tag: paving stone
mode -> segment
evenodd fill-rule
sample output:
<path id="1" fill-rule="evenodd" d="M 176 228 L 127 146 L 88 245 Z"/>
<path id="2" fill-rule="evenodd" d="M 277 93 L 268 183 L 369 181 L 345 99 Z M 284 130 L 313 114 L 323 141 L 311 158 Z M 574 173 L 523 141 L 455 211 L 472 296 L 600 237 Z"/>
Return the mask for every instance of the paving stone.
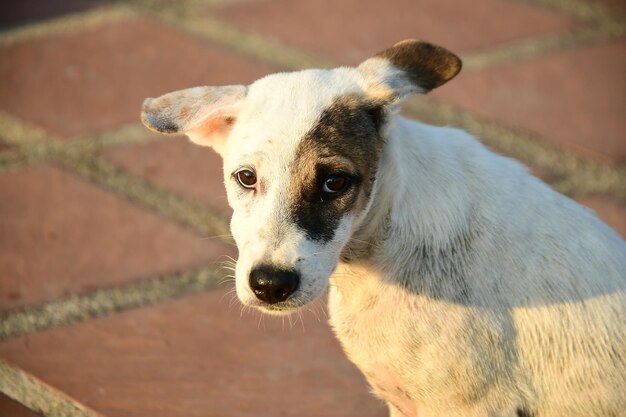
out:
<path id="1" fill-rule="evenodd" d="M 557 144 L 603 161 L 626 162 L 626 142 L 623 137 L 626 130 L 626 119 L 623 114 L 626 104 L 626 40 L 617 40 L 590 47 L 570 50 L 491 68 L 477 72 L 462 72 L 449 88 L 434 92 L 434 97 L 471 111 L 476 114 L 540 136 Z"/>
<path id="2" fill-rule="evenodd" d="M 0 152 L 7 151 L 11 149 L 12 147 L 9 145 L 0 141 Z"/>
<path id="3" fill-rule="evenodd" d="M 102 7 L 109 2 L 102 0 L 21 0 L 19 1 L 6 1 L 0 2 L 0 27 L 12 26 L 20 24 L 28 23 L 65 14 L 84 11 L 98 7 Z"/>
<path id="4" fill-rule="evenodd" d="M 3 174 L 0 178 L 0 290 L 0 311 L 92 291 L 96 289 L 212 263 L 224 254 L 233 255 L 233 249 L 214 239 L 204 239 L 199 235 L 159 216 L 154 212 L 141 208 L 57 169 L 44 166 L 38 166 Z"/>
<path id="5" fill-rule="evenodd" d="M 19 403 L 1 393 L 0 394 L 0 416 L 7 417 L 41 417 L 33 412 Z"/>
<path id="6" fill-rule="evenodd" d="M 624 17 L 626 14 L 626 2 L 623 0 L 591 0 L 591 2 L 605 7 L 610 11 L 612 11 L 616 13 L 615 17 L 619 16 Z"/>
<path id="7" fill-rule="evenodd" d="M 200 85 L 218 85 L 249 82 L 272 71 L 269 67 L 258 62 L 186 35 L 171 28 L 144 18 L 138 18 L 101 26 L 93 27 L 82 32 L 30 39 L 0 46 L 0 108 L 62 137 L 90 134 L 117 127 L 125 123 L 138 121 L 142 101 L 145 97 L 159 95 L 173 90 Z"/>
<path id="8" fill-rule="evenodd" d="M 600 195 L 592 195 L 578 198 L 577 201 L 582 204 L 590 208 L 606 223 L 613 228 L 626 239 L 626 205 L 609 197 Z"/>
<path id="9" fill-rule="evenodd" d="M 483 0 L 479 2 L 467 2 L 448 0 L 397 0 L 364 2 L 359 0 L 336 1 L 332 0 L 302 1 L 277 0 L 227 4 L 207 10 L 209 14 L 231 22 L 240 27 L 278 40 L 293 47 L 299 47 L 322 56 L 329 57 L 342 64 L 355 64 L 376 52 L 388 47 L 405 38 L 420 38 L 445 46 L 456 52 L 473 51 L 527 37 L 559 32 L 573 27 L 576 23 L 568 17 L 528 4 L 503 0 Z"/>
<path id="10" fill-rule="evenodd" d="M 326 323 L 317 321 L 309 312 L 305 313 L 304 326 L 283 327 L 280 319 L 266 316 L 260 324 L 258 314 L 247 312 L 240 317 L 239 305 L 229 308 L 229 291 L 225 288 L 149 307 L 121 313 L 6 341 L 0 344 L 0 357 L 4 358 L 108 417 L 156 417 L 202 417 L 223 416 L 240 417 L 289 416 L 310 417 L 359 416 L 387 416 L 386 408 L 370 394 L 362 375 L 346 358 Z"/>
<path id="11" fill-rule="evenodd" d="M 231 210 L 227 202 L 223 180 L 222 161 L 218 154 L 211 149 L 193 144 L 186 137 L 178 137 L 173 139 L 159 140 L 114 148 L 106 150 L 102 155 L 106 159 L 136 175 L 141 176 L 162 187 L 176 192 L 191 200 L 201 203 L 221 213 L 230 218 Z"/>

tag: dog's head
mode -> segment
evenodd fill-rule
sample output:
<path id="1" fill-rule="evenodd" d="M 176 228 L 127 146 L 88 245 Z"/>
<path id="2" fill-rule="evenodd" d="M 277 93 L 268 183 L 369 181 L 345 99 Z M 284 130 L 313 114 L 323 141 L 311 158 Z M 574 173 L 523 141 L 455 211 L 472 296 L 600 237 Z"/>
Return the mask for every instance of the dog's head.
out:
<path id="1" fill-rule="evenodd" d="M 461 60 L 442 47 L 407 39 L 367 60 L 357 67 L 272 74 L 248 86 L 198 87 L 174 92 L 143 102 L 142 120 L 149 128 L 164 133 L 184 133 L 195 143 L 212 147 L 224 158 L 224 174 L 229 204 L 235 210 L 230 225 L 240 253 L 236 269 L 236 288 L 242 303 L 273 313 L 289 312 L 315 299 L 325 290 L 329 277 L 338 264 L 343 249 L 368 212 L 390 117 L 401 99 L 411 94 L 426 92 L 443 84 L 455 76 L 461 68 Z"/>

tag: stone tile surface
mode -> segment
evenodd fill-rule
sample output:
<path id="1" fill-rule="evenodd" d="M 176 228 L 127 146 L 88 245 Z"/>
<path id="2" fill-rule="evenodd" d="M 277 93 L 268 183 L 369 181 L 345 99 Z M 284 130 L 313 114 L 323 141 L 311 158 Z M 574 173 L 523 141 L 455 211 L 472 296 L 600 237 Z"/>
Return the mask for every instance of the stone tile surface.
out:
<path id="1" fill-rule="evenodd" d="M 272 71 L 269 67 L 251 59 L 201 41 L 163 25 L 144 18 L 138 18 L 103 26 L 92 27 L 82 32 L 31 39 L 0 46 L 0 108 L 31 123 L 44 127 L 51 133 L 63 137 L 91 134 L 120 126 L 125 123 L 138 121 L 142 100 L 149 96 L 155 96 L 178 89 L 201 85 L 218 85 L 249 82 Z"/>
<path id="2" fill-rule="evenodd" d="M 193 144 L 185 137 L 180 136 L 172 139 L 150 141 L 134 145 L 117 147 L 107 150 L 101 154 L 106 159 L 136 175 L 141 176 L 162 187 L 176 192 L 188 199 L 202 204 L 227 216 L 231 215 L 231 210 L 227 202 L 223 179 L 221 157 L 211 149 Z"/>
<path id="3" fill-rule="evenodd" d="M 19 403 L 1 393 L 0 394 L 0 416 L 7 417 L 41 417 L 40 415 L 33 412 Z"/>
<path id="4" fill-rule="evenodd" d="M 41 19 L 46 19 L 69 13 L 81 12 L 103 6 L 109 2 L 102 0 L 21 0 L 17 1 L 6 1 L 0 2 L 0 27 L 14 26 L 20 24 L 31 23 Z"/>
<path id="5" fill-rule="evenodd" d="M 622 39 L 590 47 L 571 50 L 491 68 L 477 72 L 463 72 L 445 89 L 434 91 L 434 97 L 471 111 L 480 116 L 501 122 L 509 126 L 536 134 L 559 145 L 603 161 L 626 163 L 626 120 L 624 113 L 626 101 L 626 41 Z"/>
<path id="6" fill-rule="evenodd" d="M 288 45 L 331 58 L 341 64 L 356 64 L 378 51 L 386 48 L 405 38 L 418 38 L 437 43 L 457 52 L 473 51 L 531 36 L 538 36 L 563 31 L 573 27 L 577 24 L 568 17 L 521 2 L 502 0 L 482 0 L 478 2 L 464 2 L 448 0 L 405 0 L 373 1 L 347 0 L 343 1 L 325 0 L 308 1 L 270 0 L 227 4 L 209 9 L 207 13 L 233 23 L 239 27 L 277 39 Z"/>
<path id="7" fill-rule="evenodd" d="M 9 145 L 0 141 L 0 152 L 7 151 L 11 149 L 12 147 Z"/>
<path id="8" fill-rule="evenodd" d="M 57 169 L 39 166 L 3 174 L 0 178 L 0 290 L 0 311 L 87 292 L 95 289 L 202 265 L 210 264 L 225 254 L 233 255 L 233 249 L 213 239 L 208 240 L 146 209 L 141 208 Z"/>
<path id="9" fill-rule="evenodd" d="M 609 197 L 600 195 L 593 195 L 591 196 L 585 196 L 577 199 L 578 202 L 590 208 L 606 223 L 620 233 L 622 237 L 626 239 L 626 204 L 615 200 Z"/>
<path id="10" fill-rule="evenodd" d="M 615 17 L 619 16 L 624 17 L 626 14 L 626 2 L 622 0 L 590 0 L 590 2 L 604 7 L 615 14 Z"/>
<path id="11" fill-rule="evenodd" d="M 63 328 L 59 328 L 10 340 L 0 343 L 0 356 L 10 361 L 108 417 L 210 417 L 214 416 L 253 417 L 296 416 L 302 417 L 387 416 L 386 407 L 369 393 L 364 379 L 356 368 L 348 362 L 326 323 L 317 321 L 310 313 L 305 313 L 304 330 L 299 323 L 291 328 L 286 319 L 284 330 L 280 318 L 265 317 L 260 324 L 258 315 L 248 312 L 240 316 L 239 305 L 229 308 L 229 292 L 225 288 L 150 307 L 129 311 Z"/>

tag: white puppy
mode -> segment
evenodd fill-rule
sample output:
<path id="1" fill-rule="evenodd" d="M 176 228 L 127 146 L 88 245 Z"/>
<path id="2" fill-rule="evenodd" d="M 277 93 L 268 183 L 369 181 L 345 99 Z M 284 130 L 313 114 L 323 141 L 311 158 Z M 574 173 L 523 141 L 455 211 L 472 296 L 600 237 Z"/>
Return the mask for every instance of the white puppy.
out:
<path id="1" fill-rule="evenodd" d="M 392 416 L 611 417 L 626 416 L 626 243 L 589 211 L 532 176 L 517 162 L 490 152 L 470 135 L 457 129 L 432 127 L 402 118 L 396 113 L 400 101 L 411 94 L 427 92 L 453 78 L 462 67 L 459 58 L 442 47 L 408 39 L 354 67 L 273 74 L 246 86 L 196 87 L 145 100 L 141 118 L 148 127 L 164 133 L 185 133 L 197 144 L 212 146 L 223 158 L 228 201 L 234 210 L 231 226 L 239 251 L 236 273 L 237 294 L 243 303 L 273 314 L 290 313 L 320 296 L 329 285 L 330 323 L 351 360 L 361 369 L 377 394 L 387 401 Z"/>

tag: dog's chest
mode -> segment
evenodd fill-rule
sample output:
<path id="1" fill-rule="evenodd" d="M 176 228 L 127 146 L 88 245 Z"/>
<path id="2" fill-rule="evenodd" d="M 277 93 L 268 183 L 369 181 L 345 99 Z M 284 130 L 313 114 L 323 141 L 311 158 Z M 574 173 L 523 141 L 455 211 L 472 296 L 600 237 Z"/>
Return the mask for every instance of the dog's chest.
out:
<path id="1" fill-rule="evenodd" d="M 391 307 L 390 303 L 394 297 L 387 291 L 382 291 L 374 281 L 369 283 L 364 280 L 352 289 L 348 297 L 339 288 L 348 283 L 335 281 L 329 296 L 330 322 L 347 355 L 360 369 L 378 396 L 392 404 L 408 417 L 417 416 L 416 406 L 406 382 L 399 371 L 408 367 L 401 359 L 409 356 L 404 351 L 411 342 L 402 329 L 404 320 L 401 316 L 402 312 Z"/>
<path id="2" fill-rule="evenodd" d="M 392 404 L 407 417 L 417 417 L 417 410 L 416 405 L 406 388 L 404 383 L 400 379 L 396 373 L 388 366 L 383 364 L 374 364 L 368 366 L 365 370 L 367 380 L 373 388 L 377 395 L 386 401 Z"/>

